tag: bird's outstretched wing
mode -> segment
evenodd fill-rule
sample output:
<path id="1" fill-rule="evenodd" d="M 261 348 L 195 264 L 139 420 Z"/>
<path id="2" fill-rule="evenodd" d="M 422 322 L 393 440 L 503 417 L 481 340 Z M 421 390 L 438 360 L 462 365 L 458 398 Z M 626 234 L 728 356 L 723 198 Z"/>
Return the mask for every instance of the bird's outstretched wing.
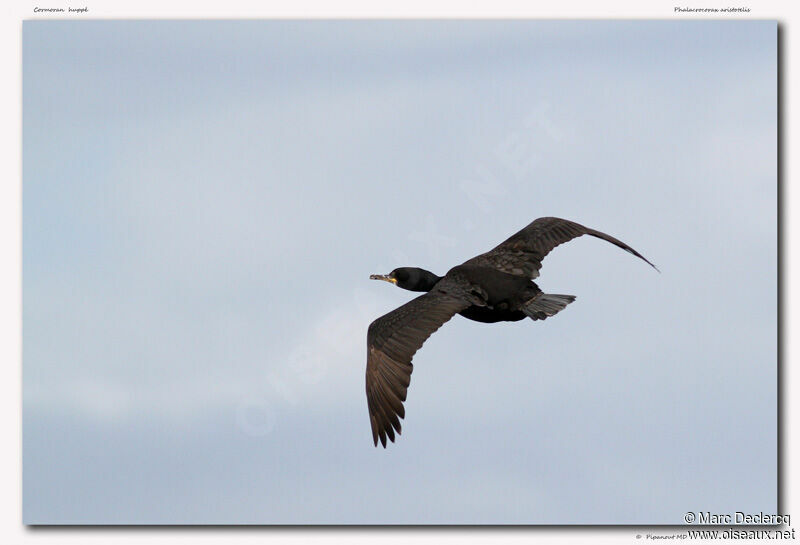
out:
<path id="1" fill-rule="evenodd" d="M 537 278 L 545 256 L 557 246 L 583 235 L 590 235 L 609 242 L 640 258 L 658 270 L 654 265 L 635 250 L 621 241 L 609 235 L 568 220 L 552 217 L 544 217 L 535 220 L 527 226 L 488 252 L 479 255 L 465 262 L 464 265 L 483 266 L 491 267 L 506 273 L 533 279 Z"/>
<path id="2" fill-rule="evenodd" d="M 405 400 L 413 366 L 411 362 L 414 355 L 428 338 L 456 313 L 470 306 L 470 302 L 456 293 L 450 293 L 436 288 L 432 291 L 418 297 L 374 321 L 369 327 L 367 341 L 366 391 L 373 438 L 376 447 L 379 439 L 385 448 L 387 436 L 391 441 L 395 441 L 395 431 L 400 435 L 401 429 L 399 419 L 405 416 L 403 404 Z"/>

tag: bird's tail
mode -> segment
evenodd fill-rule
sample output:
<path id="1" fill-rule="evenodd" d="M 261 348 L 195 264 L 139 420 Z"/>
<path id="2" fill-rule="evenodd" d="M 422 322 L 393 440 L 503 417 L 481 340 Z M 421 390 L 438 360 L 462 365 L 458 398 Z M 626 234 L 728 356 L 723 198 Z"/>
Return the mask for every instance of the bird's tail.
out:
<path id="1" fill-rule="evenodd" d="M 577 298 L 572 295 L 562 295 L 541 293 L 529 300 L 523 308 L 523 312 L 529 317 L 534 320 L 543 320 L 556 314 Z"/>

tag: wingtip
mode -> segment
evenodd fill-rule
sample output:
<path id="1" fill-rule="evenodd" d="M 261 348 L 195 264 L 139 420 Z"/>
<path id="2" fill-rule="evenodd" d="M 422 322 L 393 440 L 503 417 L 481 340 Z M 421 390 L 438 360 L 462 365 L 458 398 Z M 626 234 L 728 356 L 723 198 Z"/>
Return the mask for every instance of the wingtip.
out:
<path id="1" fill-rule="evenodd" d="M 373 442 L 375 447 L 377 448 L 379 440 L 381 445 L 385 450 L 389 442 L 395 443 L 395 437 L 387 434 L 383 432 L 379 432 L 377 435 L 373 435 Z M 400 434 L 399 430 L 396 434 Z M 387 440 L 388 436 L 389 441 Z"/>
<path id="2" fill-rule="evenodd" d="M 661 272 L 659 268 L 653 263 L 646 259 L 647 258 L 642 257 L 643 260 L 645 261 L 660 274 L 661 274 Z"/>
<path id="3" fill-rule="evenodd" d="M 653 268 L 660 274 L 661 272 L 659 268 L 657 266 L 642 255 L 637 252 L 631 248 L 631 249 L 627 250 L 632 254 L 638 257 L 644 261 Z"/>

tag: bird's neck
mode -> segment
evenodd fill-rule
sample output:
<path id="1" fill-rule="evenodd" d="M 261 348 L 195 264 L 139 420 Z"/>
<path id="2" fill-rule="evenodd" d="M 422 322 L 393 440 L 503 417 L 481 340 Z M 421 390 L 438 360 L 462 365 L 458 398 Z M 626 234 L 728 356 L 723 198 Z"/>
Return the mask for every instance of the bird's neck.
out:
<path id="1" fill-rule="evenodd" d="M 414 288 L 410 291 L 424 292 L 428 292 L 443 278 L 429 271 L 421 270 L 420 272 L 420 276 L 415 284 Z"/>

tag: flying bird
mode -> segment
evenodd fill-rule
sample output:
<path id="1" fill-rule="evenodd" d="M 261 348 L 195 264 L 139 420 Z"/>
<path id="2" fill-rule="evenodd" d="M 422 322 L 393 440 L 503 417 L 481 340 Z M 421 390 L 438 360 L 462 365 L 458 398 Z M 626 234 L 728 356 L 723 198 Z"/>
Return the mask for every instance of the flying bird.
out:
<path id="1" fill-rule="evenodd" d="M 374 445 L 380 440 L 383 447 L 401 433 L 400 419 L 405 417 L 404 405 L 413 367 L 411 362 L 414 355 L 431 335 L 456 314 L 478 322 L 491 323 L 526 319 L 543 320 L 556 314 L 576 299 L 573 295 L 544 294 L 532 280 L 538 277 L 543 258 L 557 246 L 583 235 L 590 235 L 612 243 L 643 260 L 657 270 L 655 266 L 634 249 L 614 237 L 571 221 L 553 217 L 538 218 L 490 251 L 476 256 L 453 268 L 443 278 L 422 268 L 402 267 L 384 275 L 373 274 L 369 278 L 387 281 L 406 290 L 425 293 L 372 322 L 368 329 L 367 342 L 366 393 Z"/>

